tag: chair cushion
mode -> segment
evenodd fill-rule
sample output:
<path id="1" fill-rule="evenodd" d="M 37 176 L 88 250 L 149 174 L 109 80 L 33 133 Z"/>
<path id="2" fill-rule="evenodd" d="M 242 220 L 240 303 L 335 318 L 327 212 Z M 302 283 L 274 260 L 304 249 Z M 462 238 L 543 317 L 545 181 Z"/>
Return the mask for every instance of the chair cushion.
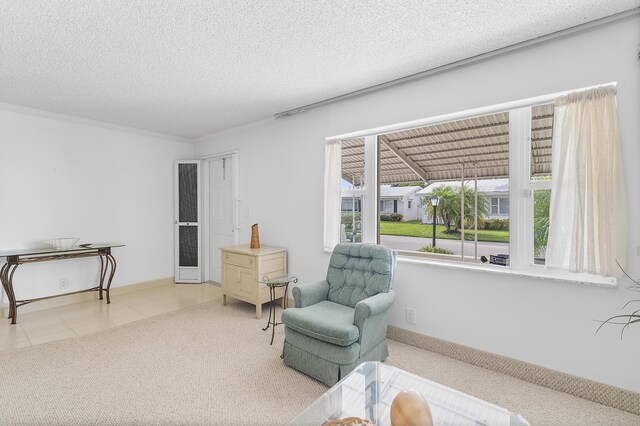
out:
<path id="1" fill-rule="evenodd" d="M 329 287 L 328 300 L 340 304 L 353 307 L 362 300 L 381 292 L 387 292 L 391 289 L 395 262 L 395 253 L 391 250 L 382 246 L 364 243 L 341 243 L 336 245 L 331 256 L 327 276 Z"/>
<path id="2" fill-rule="evenodd" d="M 282 322 L 288 327 L 304 335 L 336 345 L 343 346 L 349 346 L 358 340 L 359 336 L 359 329 L 353 324 L 355 309 L 350 307 L 328 301 L 322 301 L 316 304 L 302 308 L 290 308 L 285 310 L 282 314 Z"/>

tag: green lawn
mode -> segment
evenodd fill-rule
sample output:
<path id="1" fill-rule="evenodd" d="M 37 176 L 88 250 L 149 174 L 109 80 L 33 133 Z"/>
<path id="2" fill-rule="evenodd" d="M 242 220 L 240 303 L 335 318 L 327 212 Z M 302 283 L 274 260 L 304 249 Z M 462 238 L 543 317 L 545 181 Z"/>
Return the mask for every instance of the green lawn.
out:
<path id="1" fill-rule="evenodd" d="M 391 235 L 432 238 L 432 224 L 423 224 L 418 220 L 413 221 L 401 222 L 394 222 L 380 221 L 380 235 Z M 493 242 L 509 242 L 509 231 L 482 230 L 478 230 L 478 241 Z M 436 238 L 456 240 L 460 240 L 460 234 L 442 234 L 447 229 L 443 226 L 438 225 L 436 228 Z M 465 230 L 465 239 L 469 239 L 473 240 L 474 230 Z"/>

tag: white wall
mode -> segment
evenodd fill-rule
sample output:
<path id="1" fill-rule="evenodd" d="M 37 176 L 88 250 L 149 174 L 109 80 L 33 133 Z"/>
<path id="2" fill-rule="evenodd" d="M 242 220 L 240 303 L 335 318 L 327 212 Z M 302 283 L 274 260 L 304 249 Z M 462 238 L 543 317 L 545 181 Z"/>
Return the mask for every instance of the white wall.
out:
<path id="1" fill-rule="evenodd" d="M 412 194 L 407 196 L 403 197 L 403 207 L 404 213 L 403 211 L 404 216 L 403 220 L 406 221 L 421 219 L 422 214 L 425 212 L 424 209 L 418 209 L 418 204 L 420 203 L 420 199 L 414 194 Z M 408 203 L 411 199 L 411 209 L 408 208 Z"/>
<path id="2" fill-rule="evenodd" d="M 83 242 L 120 242 L 127 246 L 112 250 L 118 266 L 112 287 L 173 276 L 173 160 L 193 158 L 193 144 L 81 122 L 0 109 L 0 250 L 41 246 L 43 240 L 60 237 L 78 237 Z M 59 278 L 68 278 L 70 290 L 92 287 L 97 283 L 99 263 L 96 257 L 19 266 L 15 274 L 14 285 L 18 298 L 42 296 L 59 292 Z"/>
<path id="3" fill-rule="evenodd" d="M 323 252 L 323 175 L 325 138 L 334 135 L 614 81 L 618 82 L 619 123 L 629 189 L 630 226 L 629 239 L 631 272 L 640 277 L 636 248 L 640 243 L 637 214 L 640 210 L 640 196 L 634 184 L 639 181 L 640 137 L 640 63 L 635 57 L 640 38 L 640 16 L 636 15 L 626 19 L 470 65 L 390 89 L 323 107 L 287 118 L 269 121 L 205 138 L 196 148 L 196 157 L 236 149 L 240 150 L 241 241 L 249 242 L 249 224 L 259 223 L 262 244 L 283 246 L 289 249 L 290 271 L 304 282 L 325 276 L 329 256 Z M 398 297 L 390 316 L 390 324 L 429 335 L 639 392 L 640 378 L 636 368 L 640 346 L 640 327 L 632 327 L 621 342 L 617 328 L 607 328 L 595 336 L 596 320 L 618 313 L 623 303 L 634 295 L 623 286 L 613 289 L 528 278 L 499 276 L 491 273 L 474 273 L 433 266 L 399 263 L 395 286 Z M 405 324 L 405 310 L 407 306 L 417 308 L 417 325 Z M 293 202 L 289 194 L 297 194 Z"/>

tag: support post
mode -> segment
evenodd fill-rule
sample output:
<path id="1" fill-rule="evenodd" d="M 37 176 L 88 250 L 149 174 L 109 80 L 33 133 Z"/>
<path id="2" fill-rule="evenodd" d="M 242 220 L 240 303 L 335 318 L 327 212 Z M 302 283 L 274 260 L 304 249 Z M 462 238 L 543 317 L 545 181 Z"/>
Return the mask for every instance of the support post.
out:
<path id="1" fill-rule="evenodd" d="M 477 163 L 474 163 L 475 183 L 474 195 L 475 199 L 474 204 L 474 227 L 475 235 L 474 242 L 475 240 L 474 246 L 475 244 L 474 251 L 474 260 L 477 261 L 478 257 L 478 188 L 477 167 Z"/>
<path id="2" fill-rule="evenodd" d="M 464 247 L 465 233 L 464 222 L 465 218 L 464 211 L 465 204 L 464 181 L 464 162 L 461 166 L 461 210 L 460 214 L 461 214 L 460 218 L 461 222 L 461 260 L 464 261 Z"/>

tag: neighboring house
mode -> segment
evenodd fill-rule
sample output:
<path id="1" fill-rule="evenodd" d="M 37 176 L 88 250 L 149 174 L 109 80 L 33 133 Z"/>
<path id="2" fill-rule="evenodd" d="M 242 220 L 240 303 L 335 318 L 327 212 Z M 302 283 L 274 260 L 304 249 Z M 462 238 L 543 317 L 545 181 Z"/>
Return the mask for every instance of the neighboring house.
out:
<path id="1" fill-rule="evenodd" d="M 403 221 L 414 220 L 421 218 L 422 211 L 419 206 L 420 202 L 420 196 L 416 194 L 422 189 L 420 186 L 412 186 L 394 187 L 385 185 L 380 187 L 379 215 L 389 215 L 395 213 L 403 214 Z M 344 212 L 361 211 L 361 198 L 363 190 L 357 188 L 353 189 L 342 189 L 342 193 L 341 210 Z"/>
<path id="2" fill-rule="evenodd" d="M 489 215 L 487 219 L 509 219 L 509 179 L 505 178 L 503 179 L 492 179 L 478 180 L 478 192 L 486 194 Z M 460 187 L 460 182 L 436 182 L 429 185 L 416 193 L 420 200 L 420 207 L 423 214 L 427 205 L 431 208 L 429 204 L 425 205 L 422 201 L 422 198 L 431 194 L 434 189 L 444 185 L 455 187 Z M 475 190 L 475 180 L 470 180 L 465 182 L 465 186 Z"/>

